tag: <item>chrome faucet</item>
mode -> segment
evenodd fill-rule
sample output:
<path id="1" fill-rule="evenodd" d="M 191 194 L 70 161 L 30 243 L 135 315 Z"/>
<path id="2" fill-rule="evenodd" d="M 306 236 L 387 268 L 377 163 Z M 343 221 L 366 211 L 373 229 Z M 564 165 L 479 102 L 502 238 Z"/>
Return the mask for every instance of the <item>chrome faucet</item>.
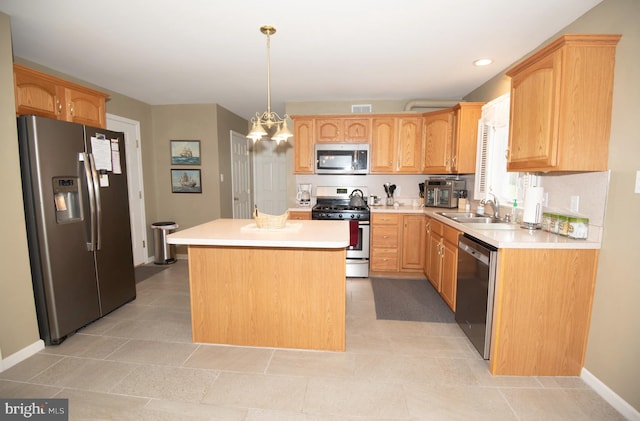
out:
<path id="1" fill-rule="evenodd" d="M 483 201 L 485 205 L 489 205 L 492 207 L 493 211 L 493 216 L 497 219 L 501 218 L 500 217 L 499 215 L 500 209 L 499 201 L 496 195 L 492 193 L 488 193 L 492 196 L 493 196 L 493 200 L 489 199 L 487 200 L 483 200 Z"/>

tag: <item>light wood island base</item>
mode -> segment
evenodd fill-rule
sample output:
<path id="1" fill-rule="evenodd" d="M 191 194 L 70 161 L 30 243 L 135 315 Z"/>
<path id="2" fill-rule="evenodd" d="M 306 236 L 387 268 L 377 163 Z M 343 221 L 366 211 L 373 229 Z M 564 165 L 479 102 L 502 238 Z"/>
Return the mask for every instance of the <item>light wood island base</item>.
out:
<path id="1" fill-rule="evenodd" d="M 344 248 L 268 248 L 189 245 L 189 261 L 192 331 L 194 342 L 248 346 L 340 351 L 345 351 L 346 317 L 346 252 Z"/>

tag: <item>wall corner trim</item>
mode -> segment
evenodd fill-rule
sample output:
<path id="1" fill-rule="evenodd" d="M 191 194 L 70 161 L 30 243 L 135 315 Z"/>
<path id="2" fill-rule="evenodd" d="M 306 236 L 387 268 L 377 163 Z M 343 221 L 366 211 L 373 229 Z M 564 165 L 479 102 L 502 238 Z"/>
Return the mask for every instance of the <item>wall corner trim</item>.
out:
<path id="1" fill-rule="evenodd" d="M 44 341 L 41 339 L 16 352 L 4 359 L 0 360 L 0 372 L 2 372 L 21 362 L 34 355 L 45 348 Z"/>
<path id="2" fill-rule="evenodd" d="M 640 412 L 633 407 L 604 383 L 587 370 L 588 369 L 583 368 L 580 376 L 589 386 L 593 388 L 595 392 L 622 414 L 627 420 L 634 421 L 640 421 Z"/>

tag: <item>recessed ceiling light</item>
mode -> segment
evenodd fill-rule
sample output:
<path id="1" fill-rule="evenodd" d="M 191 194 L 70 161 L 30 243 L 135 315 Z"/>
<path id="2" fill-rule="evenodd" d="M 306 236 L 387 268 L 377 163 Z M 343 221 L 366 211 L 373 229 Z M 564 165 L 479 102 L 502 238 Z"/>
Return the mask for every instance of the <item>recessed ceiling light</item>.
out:
<path id="1" fill-rule="evenodd" d="M 488 65 L 492 63 L 492 60 L 488 58 L 482 58 L 477 60 L 476 60 L 472 63 L 476 66 L 484 66 Z"/>

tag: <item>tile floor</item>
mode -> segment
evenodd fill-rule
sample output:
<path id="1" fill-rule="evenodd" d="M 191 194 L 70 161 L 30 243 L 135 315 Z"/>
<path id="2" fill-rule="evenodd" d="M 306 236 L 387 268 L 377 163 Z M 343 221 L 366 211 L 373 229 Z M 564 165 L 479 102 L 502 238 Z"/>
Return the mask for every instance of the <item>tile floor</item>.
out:
<path id="1" fill-rule="evenodd" d="M 578 377 L 491 377 L 486 365 L 456 324 L 420 323 L 376 320 L 372 291 L 367 279 L 348 279 L 347 351 L 342 353 L 202 345 L 191 343 L 187 263 L 181 260 L 164 271 L 138 284 L 137 299 L 78 332 L 58 346 L 49 347 L 25 361 L 0 374 L 0 396 L 7 398 L 69 398 L 71 420 L 243 420 L 247 421 L 436 420 L 623 420 L 621 416 Z"/>

